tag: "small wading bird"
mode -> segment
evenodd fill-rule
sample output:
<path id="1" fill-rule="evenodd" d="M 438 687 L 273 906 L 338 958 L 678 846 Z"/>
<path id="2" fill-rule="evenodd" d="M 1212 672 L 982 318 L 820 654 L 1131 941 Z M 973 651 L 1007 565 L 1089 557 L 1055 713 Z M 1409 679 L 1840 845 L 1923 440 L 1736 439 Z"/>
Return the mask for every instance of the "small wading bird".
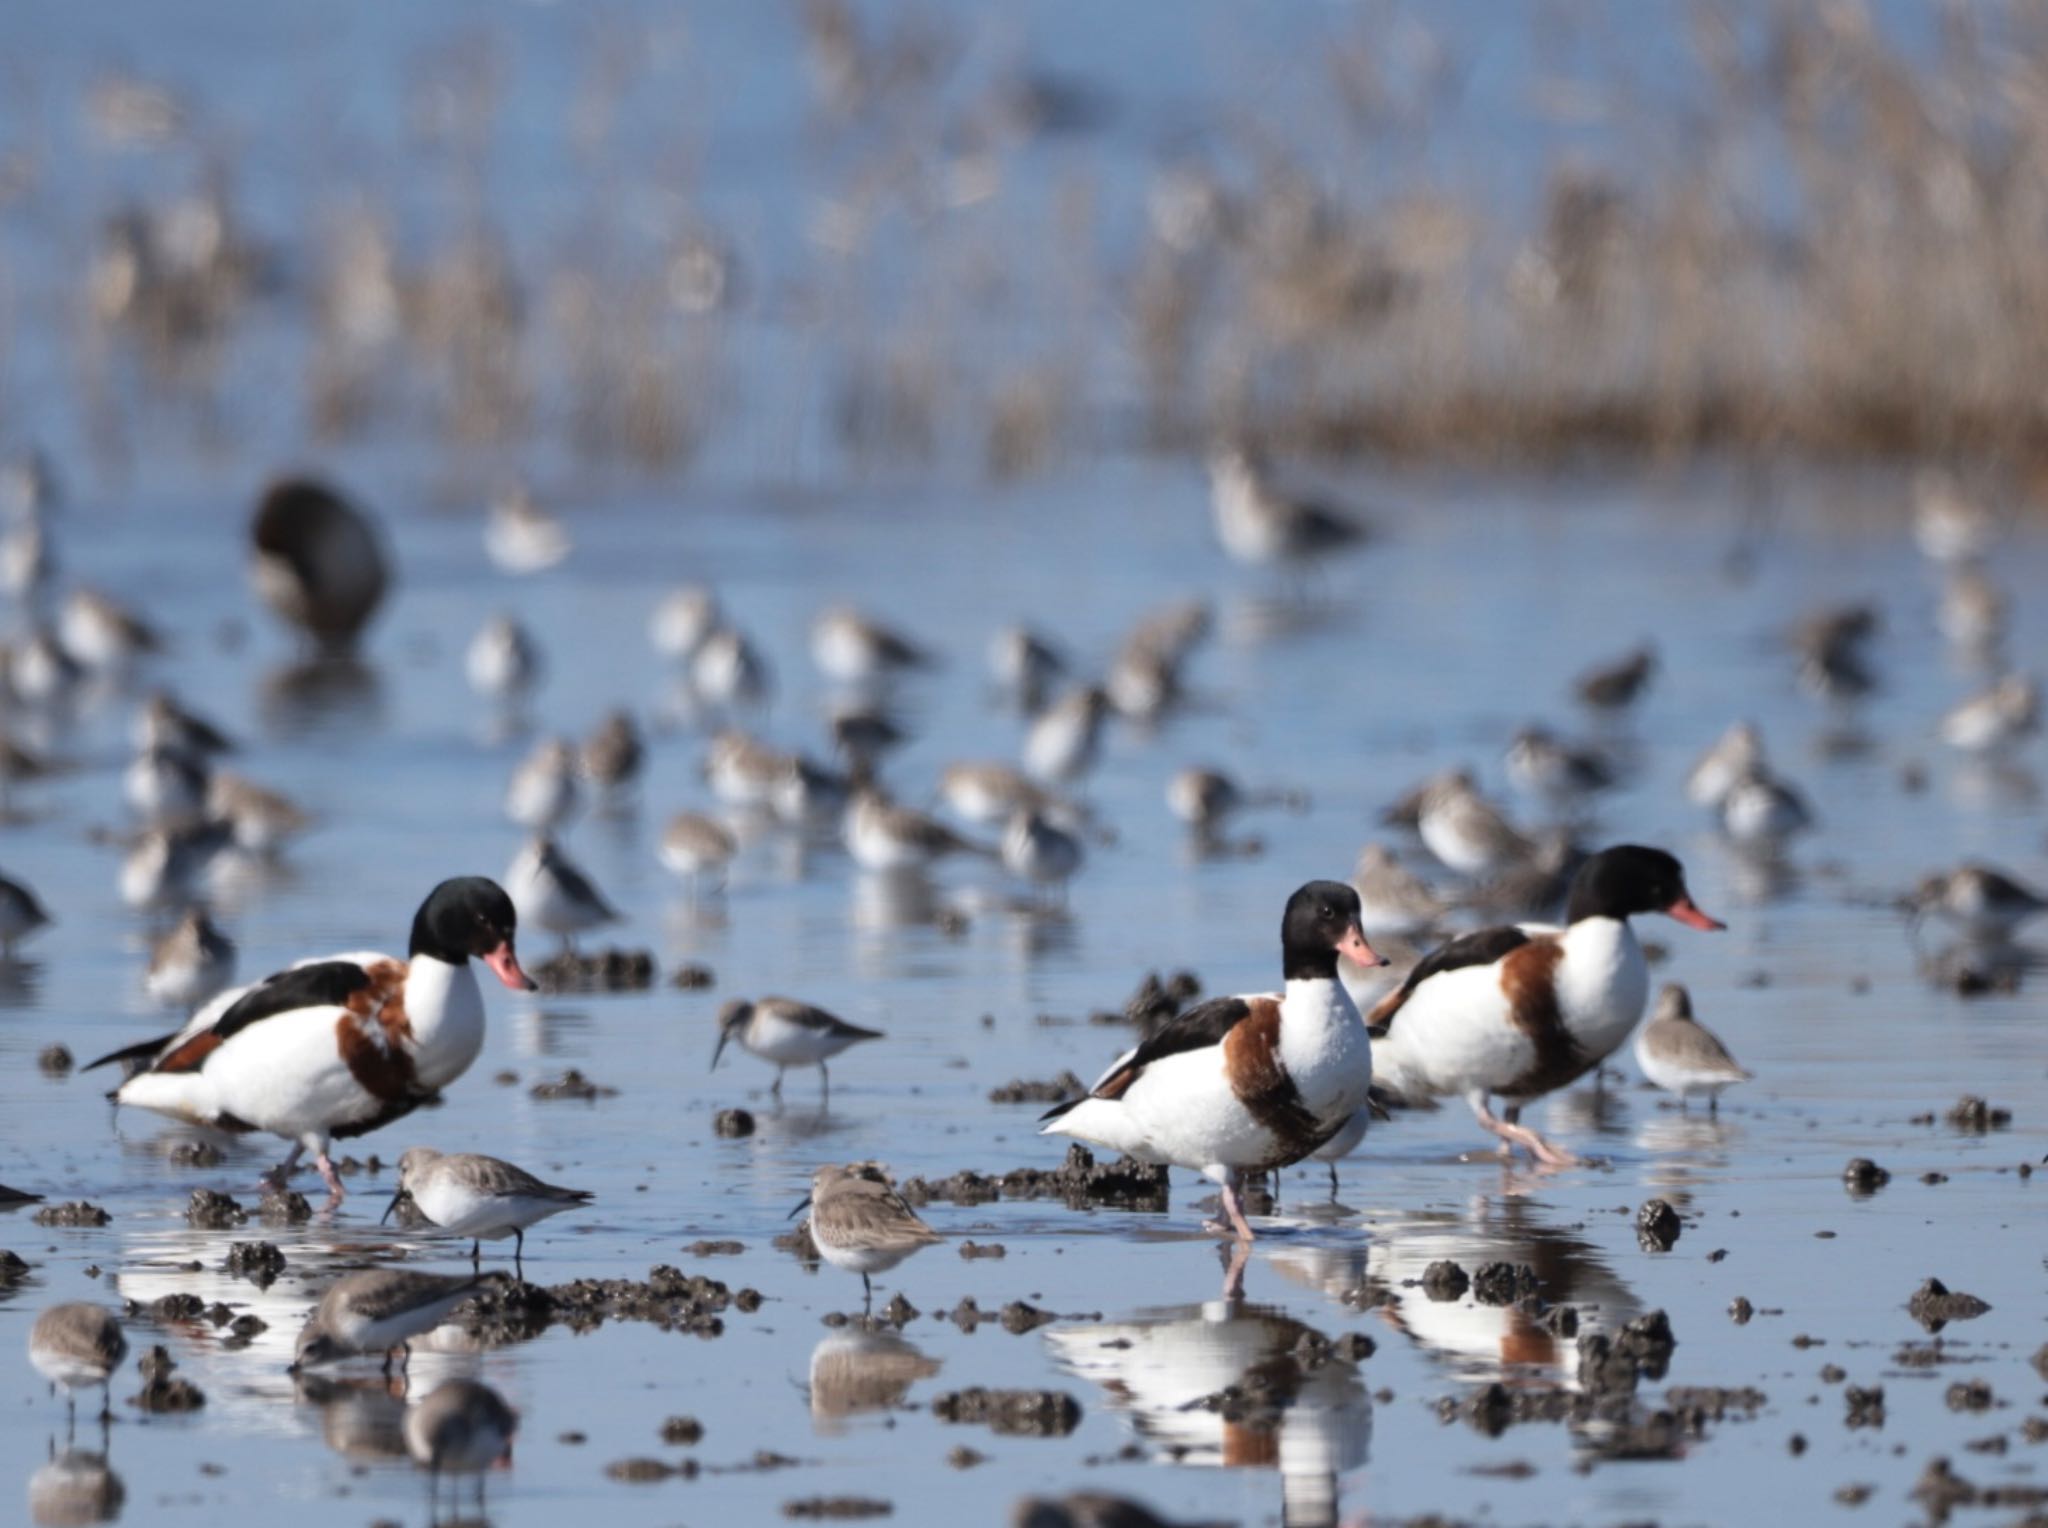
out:
<path id="1" fill-rule="evenodd" d="M 832 1266 L 862 1275 L 865 1306 L 872 1304 L 871 1274 L 890 1270 L 916 1252 L 942 1239 L 899 1195 L 877 1164 L 864 1163 L 848 1166 L 824 1165 L 815 1170 L 810 1194 L 790 1212 L 790 1219 L 809 1209 L 808 1230 L 822 1258 Z"/>
<path id="2" fill-rule="evenodd" d="M 472 1268 L 480 1268 L 480 1240 L 515 1237 L 515 1272 L 523 1279 L 523 1231 L 550 1216 L 590 1203 L 593 1193 L 548 1184 L 513 1164 L 484 1154 L 445 1154 L 428 1147 L 412 1147 L 400 1157 L 397 1188 L 381 1219 L 386 1222 L 405 1198 L 438 1228 L 454 1236 L 472 1238 Z"/>
<path id="3" fill-rule="evenodd" d="M 120 1322 L 105 1308 L 89 1302 L 65 1302 L 40 1312 L 29 1333 L 28 1354 L 32 1366 L 52 1385 L 64 1389 L 69 1417 L 75 1422 L 75 1390 L 96 1385 L 103 1389 L 102 1419 L 110 1415 L 110 1381 L 129 1350 Z"/>
<path id="4" fill-rule="evenodd" d="M 777 1076 L 769 1092 L 779 1097 L 785 1071 L 791 1066 L 817 1066 L 821 1075 L 821 1095 L 829 1100 L 828 1060 L 859 1042 L 883 1038 L 883 1033 L 853 1025 L 820 1008 L 786 998 L 768 997 L 756 1000 L 733 1000 L 723 1005 L 718 1018 L 720 1033 L 709 1068 L 714 1071 L 728 1042 L 777 1066 Z"/>
<path id="5" fill-rule="evenodd" d="M 395 1361 L 402 1370 L 409 1361 L 410 1340 L 434 1329 L 460 1304 L 503 1276 L 444 1276 L 408 1269 L 368 1269 L 345 1275 L 326 1291 L 297 1339 L 291 1372 L 356 1356 L 383 1356 L 383 1372 L 388 1375 Z"/>
<path id="6" fill-rule="evenodd" d="M 1696 1021 L 1687 988 L 1672 982 L 1662 989 L 1653 1018 L 1638 1032 L 1634 1045 L 1635 1058 L 1645 1077 L 1659 1088 L 1677 1095 L 1682 1111 L 1690 1093 L 1704 1093 L 1711 1113 L 1718 1112 L 1718 1096 L 1725 1088 L 1751 1079 L 1752 1074 L 1738 1064 L 1720 1039 Z"/>

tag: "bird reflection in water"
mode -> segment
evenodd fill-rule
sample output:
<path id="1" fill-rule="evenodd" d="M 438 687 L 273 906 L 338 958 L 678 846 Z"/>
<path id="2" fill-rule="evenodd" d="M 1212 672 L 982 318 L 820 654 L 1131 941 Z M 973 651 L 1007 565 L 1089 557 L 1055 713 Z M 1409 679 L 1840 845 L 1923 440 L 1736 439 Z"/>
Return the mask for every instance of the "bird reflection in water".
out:
<path id="1" fill-rule="evenodd" d="M 891 1411 L 901 1406 L 912 1384 L 937 1374 L 942 1366 L 895 1332 L 848 1327 L 828 1334 L 811 1353 L 808 1390 L 814 1430 L 823 1437 L 843 1434 L 845 1419 L 867 1413 Z"/>
<path id="2" fill-rule="evenodd" d="M 405 1376 L 339 1377 L 306 1370 L 293 1376 L 296 1402 L 318 1410 L 322 1439 L 332 1451 L 353 1462 L 372 1463 L 406 1459 L 408 1454 L 404 1431 L 407 1383 Z"/>
<path id="3" fill-rule="evenodd" d="M 1463 1378 L 1505 1380 L 1575 1380 L 1578 1364 L 1577 1333 L 1616 1330 L 1640 1311 L 1639 1301 L 1593 1243 L 1544 1220 L 1540 1204 L 1512 1194 L 1496 1200 L 1478 1199 L 1464 1214 L 1433 1214 L 1376 1224 L 1368 1261 L 1367 1292 L 1395 1297 L 1379 1309 L 1390 1326 L 1447 1362 Z M 1433 1298 L 1424 1282 L 1433 1263 L 1455 1262 L 1472 1281 L 1453 1298 Z M 1574 1320 L 1557 1314 L 1569 1306 Z"/>
<path id="4" fill-rule="evenodd" d="M 126 1490 L 121 1477 L 111 1469 L 106 1453 L 67 1447 L 59 1452 L 54 1439 L 50 1440 L 48 1461 L 35 1470 L 28 1483 L 29 1516 L 37 1528 L 66 1528 L 111 1522 L 118 1518 L 125 1504 Z"/>
<path id="5" fill-rule="evenodd" d="M 382 682 L 376 670 L 351 653 L 320 653 L 275 667 L 262 676 L 256 706 L 266 733 L 280 739 L 346 731 L 374 730 L 383 713 Z"/>
<path id="6" fill-rule="evenodd" d="M 1367 1462 L 1372 1430 L 1372 1404 L 1355 1364 L 1329 1353 L 1313 1328 L 1280 1310 L 1231 1299 L 1193 1305 L 1142 1311 L 1118 1322 L 1053 1326 L 1044 1335 L 1059 1365 L 1102 1388 L 1110 1408 L 1124 1415 L 1137 1434 L 1184 1465 L 1245 1469 L 1276 1469 L 1282 1477 L 1282 1522 L 1294 1528 L 1337 1523 L 1341 1476 Z"/>

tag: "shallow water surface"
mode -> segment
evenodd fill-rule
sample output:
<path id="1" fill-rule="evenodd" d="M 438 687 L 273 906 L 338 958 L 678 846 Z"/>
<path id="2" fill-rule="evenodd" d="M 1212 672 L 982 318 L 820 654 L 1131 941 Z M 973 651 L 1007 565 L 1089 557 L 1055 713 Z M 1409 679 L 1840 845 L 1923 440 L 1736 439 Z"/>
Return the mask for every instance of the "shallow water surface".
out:
<path id="1" fill-rule="evenodd" d="M 667 1262 L 762 1294 L 711 1338 L 622 1322 L 485 1349 L 444 1328 L 413 1357 L 413 1394 L 454 1373 L 487 1379 L 523 1414 L 514 1466 L 488 1482 L 493 1522 L 761 1520 L 821 1495 L 887 1500 L 900 1523 L 995 1521 L 1027 1492 L 1113 1490 L 1177 1518 L 1310 1523 L 1439 1512 L 1498 1521 L 1722 1521 L 1759 1509 L 1823 1518 L 1843 1484 L 1870 1483 L 1893 1518 L 1930 1453 L 1981 1483 L 2033 1479 L 2034 1451 L 2015 1434 L 2042 1394 L 2040 1188 L 2015 1171 L 2048 1141 L 2037 993 L 1964 999 L 1922 977 L 1941 940 L 1887 905 L 1922 872 L 1974 852 L 2043 878 L 2034 748 L 1995 773 L 1939 757 L 1928 729 L 1970 682 L 1932 637 L 1933 580 L 1904 535 L 1897 484 L 1801 479 L 1762 517 L 1718 474 L 1644 485 L 1337 478 L 1331 487 L 1380 510 L 1382 542 L 1298 587 L 1228 572 L 1208 535 L 1203 484 L 1191 469 L 1117 461 L 996 495 L 874 488 L 800 506 L 708 491 L 599 501 L 573 515 L 578 553 L 546 577 L 514 583 L 480 565 L 473 519 L 395 517 L 404 586 L 353 687 L 309 695 L 260 616 L 240 641 L 238 507 L 199 497 L 166 505 L 145 545 L 121 510 L 83 503 L 59 524 L 77 575 L 139 600 L 178 637 L 165 674 L 247 743 L 241 768 L 302 798 L 321 825 L 284 863 L 213 887 L 248 976 L 312 950 L 400 946 L 417 900 L 443 874 L 500 871 L 519 843 L 498 812 L 505 775 L 530 740 L 464 690 L 460 648 L 490 609 L 515 605 L 546 643 L 550 677 L 532 708 L 548 727 L 584 730 L 613 702 L 660 713 L 674 691 L 640 636 L 648 608 L 679 577 L 707 577 L 769 650 L 782 684 L 762 730 L 815 748 L 823 691 L 808 676 L 804 624 L 829 598 L 861 596 L 949 654 L 903 697 L 919 731 L 888 772 L 915 799 L 947 759 L 1010 754 L 1018 726 L 983 693 L 978 653 L 997 621 L 1034 615 L 1095 664 L 1144 607 L 1190 592 L 1215 600 L 1219 632 L 1190 667 L 1191 704 L 1149 736 L 1118 727 L 1089 801 L 1111 827 L 1058 911 L 1033 910 L 988 866 L 965 863 L 908 886 L 860 877 L 832 842 L 751 841 L 724 895 L 693 904 L 651 855 L 665 813 L 704 802 L 696 724 L 676 715 L 658 735 L 638 811 L 580 822 L 568 843 L 629 918 L 614 942 L 713 968 L 711 990 L 521 998 L 491 987 L 487 1051 L 444 1104 L 352 1146 L 390 1161 L 409 1143 L 491 1151 L 598 1197 L 528 1237 L 529 1278 L 637 1277 Z M 1331 1192 L 1320 1167 L 1289 1172 L 1233 1305 L 1198 1181 L 1178 1174 L 1164 1214 L 1012 1201 L 925 1209 L 947 1241 L 877 1280 L 924 1313 L 893 1331 L 826 1323 L 860 1306 L 857 1282 L 773 1248 L 818 1162 L 877 1157 L 903 1178 L 1056 1164 L 1028 1106 L 989 1103 L 997 1084 L 1100 1070 L 1128 1032 L 1089 1023 L 1153 970 L 1193 969 L 1210 993 L 1270 985 L 1279 905 L 1302 879 L 1344 874 L 1387 801 L 1430 768 L 1466 760 L 1499 790 L 1505 736 L 1535 715 L 1586 731 L 1565 696 L 1573 672 L 1653 634 L 1666 669 L 1613 741 L 1635 766 L 1587 832 L 1672 846 L 1724 936 L 1645 921 L 1703 1018 L 1759 1076 L 1710 1115 L 1642 1090 L 1629 1063 L 1534 1110 L 1535 1123 L 1599 1163 L 1547 1177 L 1500 1165 L 1459 1105 L 1378 1126 Z M 191 1416 L 143 1418 L 122 1375 L 108 1454 L 132 1522 L 426 1520 L 425 1481 L 396 1456 L 399 1395 L 362 1364 L 295 1385 L 285 1371 L 297 1327 L 333 1269 L 380 1259 L 455 1271 L 467 1250 L 378 1225 L 393 1173 L 356 1176 L 348 1200 L 302 1228 L 199 1232 L 183 1220 L 191 1189 L 253 1193 L 276 1142 L 235 1145 L 217 1168 L 173 1165 L 174 1127 L 103 1105 L 101 1076 L 44 1077 L 34 1058 L 56 1040 L 84 1059 L 162 1026 L 139 990 L 150 920 L 123 910 L 96 826 L 115 824 L 128 705 L 110 696 L 53 739 L 75 770 L 18 796 L 5 854 L 59 918 L 8 971 L 0 1020 L 0 1180 L 106 1208 L 105 1229 L 39 1229 L 25 1210 L 0 1214 L 0 1241 L 33 1267 L 0 1301 L 0 1474 L 51 1522 L 65 1415 L 18 1356 L 35 1311 L 61 1297 L 146 1302 L 185 1291 L 268 1323 L 244 1346 L 205 1321 L 128 1323 L 137 1352 L 162 1342 L 208 1401 Z M 1673 1386 L 1753 1386 L 1764 1398 L 1682 1441 L 1680 1458 L 1629 1459 L 1611 1427 L 1525 1421 L 1497 1436 L 1438 1414 L 1500 1379 L 1512 1394 L 1577 1382 L 1579 1346 L 1521 1305 L 1431 1299 L 1420 1280 L 1441 1259 L 1528 1266 L 1539 1297 L 1604 1334 L 1661 1309 L 1678 1339 L 1665 1377 L 1641 1383 L 1644 1414 Z M 1746 714 L 1814 799 L 1822 827 L 1767 873 L 1733 855 L 1685 805 L 1679 780 L 1699 747 Z M 889 1035 L 835 1064 L 829 1111 L 805 1072 L 770 1099 L 767 1069 L 740 1055 L 707 1072 L 719 1002 L 769 990 L 807 997 Z M 1833 715 L 1796 690 L 1782 629 L 1819 598 L 1879 598 L 1883 688 L 1852 716 Z M 1195 760 L 1306 794 L 1305 809 L 1245 816 L 1239 854 L 1197 855 L 1163 809 L 1166 775 Z M 1051 1388 L 1080 1405 L 1069 1436 L 1013 1436 L 939 1419 L 934 1402 L 971 1386 Z M 1907 1366 L 1908 1296 L 1930 1274 L 1993 1307 L 1946 1332 L 1943 1365 Z M 275 1239 L 289 1266 L 268 1290 L 223 1271 L 230 1241 Z M 2048 543 L 2016 529 L 1997 567 L 2016 594 L 2041 587 Z M 1851 1430 L 1828 1364 L 1887 1392 L 1883 1427 Z M 966 1298 L 990 1314 L 1019 1299 L 1057 1318 L 1027 1331 L 942 1318 Z M 1638 1246 L 1634 1211 L 1654 1195 L 1685 1217 L 1670 1252 Z M 529 1087 L 572 1066 L 618 1093 L 591 1103 L 535 1100 Z M 2013 1111 L 2010 1128 L 1969 1135 L 1939 1118 L 1965 1092 Z M 604 1466 L 632 1455 L 701 1463 L 697 1478 L 617 1482 Z M 1894 1174 L 1874 1198 L 1850 1198 L 1840 1171 L 1861 1154 Z M 1952 1411 L 1950 1384 L 1982 1379 L 2001 1409 Z M 739 1104 L 758 1116 L 751 1138 L 717 1138 L 711 1116 Z M 2042 651 L 2041 610 L 2019 605 L 2012 651 Z M 1302 1361 L 1350 1333 L 1372 1339 L 1369 1358 Z M 692 1448 L 661 1441 L 668 1416 L 704 1424 Z M 69 1485 L 93 1497 L 100 1466 L 71 1457 Z M 739 1241 L 738 1255 L 692 1256 L 702 1239 Z"/>

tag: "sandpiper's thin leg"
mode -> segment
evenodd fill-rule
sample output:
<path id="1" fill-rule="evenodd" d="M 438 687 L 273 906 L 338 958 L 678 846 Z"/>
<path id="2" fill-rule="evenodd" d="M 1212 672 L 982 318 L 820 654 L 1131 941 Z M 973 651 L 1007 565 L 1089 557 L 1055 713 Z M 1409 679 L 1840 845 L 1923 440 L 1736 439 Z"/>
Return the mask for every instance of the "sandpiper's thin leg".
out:
<path id="1" fill-rule="evenodd" d="M 822 1061 L 818 1064 L 821 1075 L 821 1103 L 829 1102 L 830 1087 L 829 1078 L 829 1071 L 826 1064 Z"/>
<path id="2" fill-rule="evenodd" d="M 1552 1146 L 1535 1131 L 1516 1122 L 1517 1107 L 1512 1106 L 1506 1111 L 1508 1119 L 1498 1118 L 1490 1111 L 1485 1092 L 1476 1090 L 1468 1096 L 1468 1102 L 1481 1126 L 1510 1146 L 1519 1145 L 1541 1164 L 1554 1167 L 1576 1166 L 1579 1159 L 1568 1151 Z"/>
<path id="3" fill-rule="evenodd" d="M 523 1282 L 523 1228 L 515 1228 L 515 1276 Z"/>
<path id="4" fill-rule="evenodd" d="M 871 1310 L 872 1300 L 872 1291 L 870 1275 L 863 1271 L 864 1303 L 864 1312 Z"/>
<path id="5" fill-rule="evenodd" d="M 473 1239 L 472 1246 L 472 1263 L 473 1273 L 480 1271 L 480 1239 Z"/>
<path id="6" fill-rule="evenodd" d="M 1328 1164 L 1330 1183 L 1330 1195 L 1333 1202 L 1338 1197 L 1340 1186 L 1340 1181 L 1338 1169 L 1334 1161 Z"/>
<path id="7" fill-rule="evenodd" d="M 1717 1116 L 1718 1112 L 1718 1093 L 1709 1093 L 1709 1112 L 1711 1116 Z"/>
<path id="8" fill-rule="evenodd" d="M 769 1091 L 772 1096 L 780 1097 L 785 1068 L 778 1066 L 777 1076 Z"/>

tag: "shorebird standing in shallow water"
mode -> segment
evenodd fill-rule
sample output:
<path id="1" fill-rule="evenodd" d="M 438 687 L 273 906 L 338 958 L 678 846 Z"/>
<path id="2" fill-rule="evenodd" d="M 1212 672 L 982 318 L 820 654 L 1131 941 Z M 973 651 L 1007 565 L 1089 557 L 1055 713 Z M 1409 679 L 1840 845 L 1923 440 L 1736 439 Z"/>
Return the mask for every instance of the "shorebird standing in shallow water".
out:
<path id="1" fill-rule="evenodd" d="M 1519 1145 L 1545 1167 L 1573 1166 L 1578 1159 L 1519 1123 L 1520 1107 L 1591 1072 L 1627 1040 L 1641 1019 L 1648 992 L 1648 965 L 1629 921 L 1634 914 L 1661 913 L 1698 930 L 1724 928 L 1692 902 L 1680 862 L 1662 850 L 1622 844 L 1593 855 L 1574 877 L 1564 927 L 1529 924 L 1499 926 L 1462 935 L 1430 953 L 1371 1013 L 1380 1086 L 1407 1100 L 1462 1095 L 1483 1128 L 1501 1140 L 1504 1154 Z M 1493 1115 L 1488 1102 L 1496 1094 L 1510 1101 L 1501 1118 Z"/>
<path id="2" fill-rule="evenodd" d="M 898 1194 L 880 1168 L 871 1162 L 846 1166 L 826 1165 L 815 1170 L 810 1194 L 790 1212 L 792 1217 L 809 1209 L 808 1232 L 823 1259 L 838 1268 L 860 1273 L 863 1281 L 865 1303 L 872 1306 L 871 1274 L 890 1270 L 918 1251 L 942 1239 Z"/>
<path id="3" fill-rule="evenodd" d="M 1690 1093 L 1705 1093 L 1710 1113 L 1718 1112 L 1718 1094 L 1729 1086 L 1751 1079 L 1753 1074 L 1738 1065 L 1721 1040 L 1696 1020 L 1687 988 L 1672 982 L 1662 989 L 1654 1016 L 1638 1033 L 1634 1045 L 1634 1056 L 1645 1077 L 1660 1088 L 1677 1095 L 1682 1111 Z"/>
<path id="4" fill-rule="evenodd" d="M 510 1464 L 512 1442 L 517 1430 L 518 1416 L 496 1391 L 476 1380 L 458 1378 L 445 1381 L 423 1400 L 406 1411 L 403 1428 L 407 1450 L 418 1463 L 430 1471 L 430 1516 L 437 1514 L 440 1477 L 443 1473 L 475 1475 L 477 1483 L 477 1505 L 482 1516 L 485 1473 L 496 1464 Z"/>
<path id="5" fill-rule="evenodd" d="M 777 1076 L 769 1092 L 779 1097 L 785 1071 L 792 1066 L 817 1066 L 821 1074 L 822 1095 L 829 1099 L 828 1060 L 857 1043 L 884 1037 L 881 1032 L 853 1025 L 820 1008 L 783 997 L 768 997 L 756 1000 L 733 1000 L 723 1005 L 718 1018 L 720 1032 L 709 1069 L 714 1070 L 728 1042 L 777 1066 Z"/>
<path id="6" fill-rule="evenodd" d="M 684 811 L 673 816 L 664 829 L 657 852 L 662 864 L 674 874 L 688 881 L 694 898 L 704 877 L 712 877 L 712 891 L 723 889 L 728 865 L 738 853 L 738 843 L 731 831 L 715 819 L 702 813 Z"/>
<path id="7" fill-rule="evenodd" d="M 75 1423 L 75 1390 L 97 1384 L 103 1391 L 102 1419 L 111 1415 L 109 1393 L 111 1376 L 128 1353 L 128 1344 L 118 1320 L 105 1308 L 89 1302 L 65 1302 L 41 1311 L 29 1333 L 28 1354 L 32 1366 L 47 1380 L 65 1390 L 68 1412 Z"/>
<path id="8" fill-rule="evenodd" d="M 1365 541 L 1368 532 L 1358 520 L 1324 503 L 1279 491 L 1259 462 L 1243 449 L 1220 449 L 1210 460 L 1214 522 L 1220 542 L 1232 559 L 1249 566 L 1310 564 Z"/>
<path id="9" fill-rule="evenodd" d="M 1364 939 L 1356 892 L 1339 882 L 1310 881 L 1289 898 L 1281 925 L 1284 992 L 1216 998 L 1181 1013 L 1115 1061 L 1083 1098 L 1056 1106 L 1043 1116 L 1042 1134 L 1063 1134 L 1128 1153 L 1141 1162 L 1173 1164 L 1198 1171 L 1220 1186 L 1227 1227 L 1241 1243 L 1254 1239 L 1239 1203 L 1245 1175 L 1289 1166 L 1324 1146 L 1368 1106 L 1373 1075 L 1373 1046 L 1358 1012 L 1336 974 L 1339 953 L 1368 966 L 1382 963 Z"/>
<path id="10" fill-rule="evenodd" d="M 1954 870 L 1926 877 L 1908 902 L 1914 914 L 1932 914 L 1944 918 L 1969 938 L 1991 941 L 2009 940 L 2021 924 L 2048 909 L 2048 898 L 2000 871 L 1980 864 L 1963 864 Z"/>
<path id="11" fill-rule="evenodd" d="M 32 890 L 23 884 L 0 875 L 0 959 L 12 960 L 16 943 L 52 923 L 52 919 Z"/>
<path id="12" fill-rule="evenodd" d="M 383 1355 L 383 1372 L 388 1375 L 395 1359 L 402 1370 L 409 1359 L 409 1341 L 436 1328 L 457 1306 L 503 1275 L 487 1277 L 438 1275 L 410 1269 L 368 1269 L 346 1275 L 328 1289 L 297 1338 L 293 1371 L 352 1357 Z"/>
<path id="13" fill-rule="evenodd" d="M 428 1147 L 412 1147 L 400 1157 L 397 1188 L 382 1217 L 385 1221 L 407 1197 L 434 1226 L 455 1236 L 472 1238 L 472 1268 L 480 1267 L 480 1240 L 515 1237 L 515 1272 L 523 1279 L 523 1231 L 544 1219 L 591 1202 L 593 1193 L 549 1184 L 509 1162 L 481 1154 L 445 1154 Z"/>
<path id="14" fill-rule="evenodd" d="M 150 997 L 165 1006 L 189 1012 L 221 991 L 232 979 L 236 955 L 234 943 L 215 926 L 203 908 L 188 910 L 174 929 L 153 945 L 144 984 Z"/>

